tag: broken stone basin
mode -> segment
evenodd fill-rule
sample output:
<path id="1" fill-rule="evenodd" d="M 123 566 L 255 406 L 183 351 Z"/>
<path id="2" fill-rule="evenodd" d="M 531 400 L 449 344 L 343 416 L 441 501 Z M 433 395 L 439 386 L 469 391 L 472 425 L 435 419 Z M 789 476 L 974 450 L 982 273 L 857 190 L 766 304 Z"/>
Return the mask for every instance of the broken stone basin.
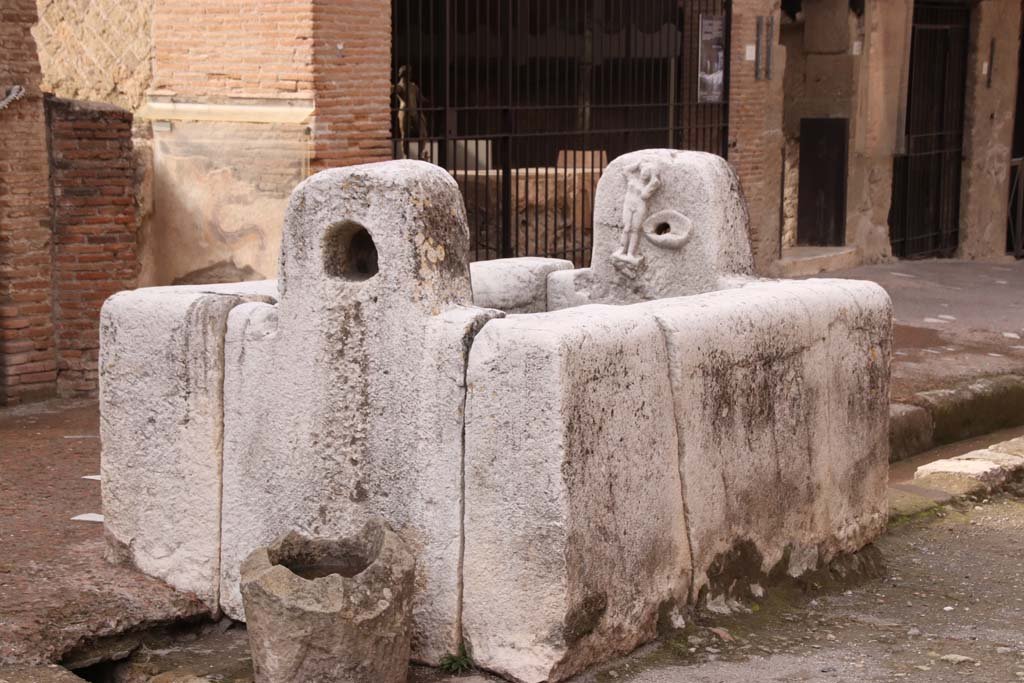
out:
<path id="1" fill-rule="evenodd" d="M 371 518 L 357 535 L 334 540 L 307 537 L 293 530 L 268 547 L 255 549 L 243 563 L 241 587 L 256 680 L 260 683 L 405 683 L 411 644 L 411 614 L 415 561 L 400 538 L 380 518 Z"/>

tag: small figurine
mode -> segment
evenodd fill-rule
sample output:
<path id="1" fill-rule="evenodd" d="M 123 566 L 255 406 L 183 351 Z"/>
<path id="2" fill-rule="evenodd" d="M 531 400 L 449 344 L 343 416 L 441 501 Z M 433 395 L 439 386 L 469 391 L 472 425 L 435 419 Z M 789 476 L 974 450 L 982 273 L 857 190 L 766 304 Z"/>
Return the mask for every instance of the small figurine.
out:
<path id="1" fill-rule="evenodd" d="M 647 202 L 661 186 L 658 167 L 655 163 L 645 161 L 632 164 L 626 168 L 628 181 L 623 206 L 623 229 L 621 235 L 619 248 L 612 256 L 613 262 L 619 270 L 629 277 L 636 277 L 642 269 L 644 259 L 638 252 L 639 242 L 643 232 L 643 225 L 648 212 Z"/>
<path id="2" fill-rule="evenodd" d="M 427 144 L 427 138 L 429 131 L 426 116 L 421 107 L 425 100 L 418 85 L 412 80 L 411 69 L 408 65 L 404 65 L 399 68 L 397 81 L 392 88 L 393 94 L 397 97 L 399 105 L 397 115 L 403 155 L 405 159 L 410 158 L 410 146 L 409 141 L 415 133 L 418 140 L 418 155 L 421 160 L 430 161 L 430 150 Z"/>

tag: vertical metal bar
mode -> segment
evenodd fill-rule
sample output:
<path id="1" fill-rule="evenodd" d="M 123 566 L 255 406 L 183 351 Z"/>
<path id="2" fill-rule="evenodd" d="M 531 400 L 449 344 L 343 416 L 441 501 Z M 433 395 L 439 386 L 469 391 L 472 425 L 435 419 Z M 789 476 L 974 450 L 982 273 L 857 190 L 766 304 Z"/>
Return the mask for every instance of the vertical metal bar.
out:
<path id="1" fill-rule="evenodd" d="M 762 43 L 762 39 L 764 28 L 764 16 L 758 16 L 756 20 L 755 64 L 755 80 L 761 80 L 761 72 L 762 52 L 763 48 Z"/>
<path id="2" fill-rule="evenodd" d="M 724 94 L 723 103 L 720 108 L 721 154 L 724 158 L 728 158 L 729 150 L 729 117 L 731 94 L 731 82 L 730 78 L 731 70 L 732 40 L 732 0 L 725 0 L 724 5 L 725 24 L 724 35 L 725 54 L 723 92 Z"/>
<path id="3" fill-rule="evenodd" d="M 513 256 L 511 241 L 511 165 L 510 161 L 511 147 L 512 114 L 511 110 L 513 94 L 513 80 L 511 58 L 511 31 L 514 0 L 503 0 L 506 5 L 505 19 L 502 29 L 502 63 L 505 71 L 505 92 L 503 114 L 502 160 L 501 251 L 502 258 Z"/>

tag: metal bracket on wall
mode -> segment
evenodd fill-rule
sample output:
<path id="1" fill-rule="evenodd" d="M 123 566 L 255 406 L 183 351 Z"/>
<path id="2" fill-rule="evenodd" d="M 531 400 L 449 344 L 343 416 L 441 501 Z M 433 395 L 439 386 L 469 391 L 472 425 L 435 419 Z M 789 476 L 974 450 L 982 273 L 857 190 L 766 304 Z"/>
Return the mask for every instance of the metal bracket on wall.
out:
<path id="1" fill-rule="evenodd" d="M 18 85 L 14 85 L 7 89 L 5 96 L 0 101 L 0 111 L 1 111 L 8 107 L 10 104 L 19 99 L 25 94 L 25 87 Z"/>
<path id="2" fill-rule="evenodd" d="M 761 68 L 763 47 L 762 41 L 764 30 L 764 17 L 759 15 L 756 19 L 755 66 L 755 80 L 761 80 L 762 76 Z"/>
<path id="3" fill-rule="evenodd" d="M 771 80 L 773 67 L 773 51 L 772 47 L 774 42 L 775 20 L 774 16 L 757 16 L 756 21 L 755 75 L 755 80 Z"/>
<path id="4" fill-rule="evenodd" d="M 990 42 L 990 46 L 987 75 L 987 88 L 991 88 L 992 84 L 994 65 L 996 43 L 996 39 L 993 37 Z"/>

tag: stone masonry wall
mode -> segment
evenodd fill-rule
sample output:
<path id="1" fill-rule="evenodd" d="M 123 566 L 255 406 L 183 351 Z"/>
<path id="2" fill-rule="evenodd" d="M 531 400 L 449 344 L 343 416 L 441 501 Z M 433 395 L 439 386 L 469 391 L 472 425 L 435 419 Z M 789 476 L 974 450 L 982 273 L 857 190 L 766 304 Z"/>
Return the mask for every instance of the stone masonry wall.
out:
<path id="1" fill-rule="evenodd" d="M 136 177 L 132 153 L 132 114 L 109 105 L 98 105 L 51 98 L 47 100 L 53 217 L 53 304 L 57 351 L 58 391 L 64 397 L 94 397 L 97 392 L 97 369 L 99 346 L 99 312 L 104 301 L 115 292 L 136 287 L 138 271 L 135 183 Z"/>
<path id="2" fill-rule="evenodd" d="M 778 0 L 735 0 L 732 8 L 729 111 L 729 160 L 736 170 L 749 205 L 751 224 L 751 240 L 756 270 L 766 272 L 779 255 L 781 230 L 780 221 L 783 134 L 782 129 L 783 82 L 786 62 L 785 48 L 779 42 L 780 13 Z M 775 17 L 775 31 L 772 49 L 773 63 L 771 79 L 756 80 L 754 63 L 746 60 L 746 46 L 756 44 L 756 22 L 758 16 Z"/>
<path id="3" fill-rule="evenodd" d="M 153 0 L 37 0 L 39 20 L 33 31 L 38 48 L 43 76 L 42 90 L 64 98 L 110 103 L 134 111 L 141 105 L 152 76 L 152 22 Z"/>
<path id="4" fill-rule="evenodd" d="M 57 374 L 50 300 L 50 246 L 47 155 L 43 101 L 40 86 L 40 69 L 30 28 L 36 21 L 36 0 L 3 0 L 0 11 L 0 98 L 15 84 L 26 87 L 26 95 L 0 111 L 0 405 L 13 405 L 25 400 L 53 395 Z"/>

